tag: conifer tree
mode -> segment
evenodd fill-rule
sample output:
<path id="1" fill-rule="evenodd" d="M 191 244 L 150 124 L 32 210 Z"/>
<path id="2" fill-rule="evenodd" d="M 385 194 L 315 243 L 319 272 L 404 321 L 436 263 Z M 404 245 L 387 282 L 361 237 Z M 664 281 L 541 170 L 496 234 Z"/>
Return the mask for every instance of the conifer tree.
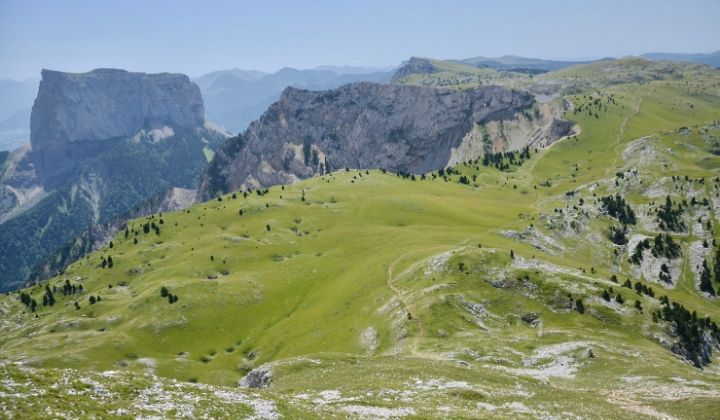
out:
<path id="1" fill-rule="evenodd" d="M 714 288 L 712 285 L 710 271 L 707 265 L 707 261 L 704 259 L 700 278 L 699 290 L 707 293 L 714 297 L 716 293 Z"/>

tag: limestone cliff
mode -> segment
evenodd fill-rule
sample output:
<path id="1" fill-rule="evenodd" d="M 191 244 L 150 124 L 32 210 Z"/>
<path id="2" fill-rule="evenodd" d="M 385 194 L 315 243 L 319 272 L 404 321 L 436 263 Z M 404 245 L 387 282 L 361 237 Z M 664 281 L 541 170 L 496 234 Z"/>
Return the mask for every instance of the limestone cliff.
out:
<path id="1" fill-rule="evenodd" d="M 93 157 L 107 150 L 114 144 L 130 137 L 144 129 L 148 130 L 166 127 L 177 129 L 190 129 L 204 126 L 204 108 L 199 89 L 187 76 L 179 74 L 153 74 L 135 73 L 113 69 L 98 69 L 87 73 L 77 74 L 43 70 L 39 90 L 31 113 L 31 143 L 39 171 L 47 177 L 78 164 L 84 159 Z"/>
<path id="2" fill-rule="evenodd" d="M 221 192 L 290 182 L 341 168 L 382 168 L 413 173 L 420 173 L 446 166 L 466 138 L 477 126 L 505 120 L 516 120 L 519 113 L 533 113 L 535 102 L 532 95 L 495 86 L 490 86 L 460 91 L 403 85 L 388 85 L 364 82 L 325 91 L 311 91 L 287 88 L 278 100 L 242 134 L 227 141 L 220 149 L 201 180 L 199 199 L 207 199 Z M 470 149 L 474 152 L 463 158 L 476 158 L 484 152 L 482 146 Z"/>

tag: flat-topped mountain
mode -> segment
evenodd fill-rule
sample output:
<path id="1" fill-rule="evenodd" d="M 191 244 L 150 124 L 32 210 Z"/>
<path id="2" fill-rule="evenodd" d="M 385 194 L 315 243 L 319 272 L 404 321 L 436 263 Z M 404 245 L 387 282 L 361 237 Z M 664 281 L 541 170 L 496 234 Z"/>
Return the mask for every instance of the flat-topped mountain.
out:
<path id="1" fill-rule="evenodd" d="M 183 129 L 202 127 L 204 123 L 204 107 L 199 88 L 183 74 L 151 74 L 135 73 L 114 69 L 99 69 L 83 74 L 76 74 L 47 70 L 43 70 L 39 91 L 32 110 L 31 121 L 31 144 L 40 164 L 40 169 L 48 174 L 101 152 L 114 143 L 131 137 L 141 130 L 160 128 L 166 126 Z"/>
<path id="2" fill-rule="evenodd" d="M 228 141 L 218 152 L 201 179 L 199 196 L 206 199 L 218 193 L 239 189 L 288 183 L 341 168 L 383 168 L 401 172 L 420 173 L 444 167 L 452 160 L 459 161 L 478 158 L 483 152 L 523 148 L 527 143 L 493 145 L 488 134 L 483 134 L 482 125 L 500 121 L 515 121 L 523 112 L 534 117 L 531 107 L 535 104 L 533 97 L 527 93 L 491 86 L 460 91 L 403 85 L 390 85 L 362 82 L 320 92 L 287 88 L 276 102 L 242 134 Z"/>

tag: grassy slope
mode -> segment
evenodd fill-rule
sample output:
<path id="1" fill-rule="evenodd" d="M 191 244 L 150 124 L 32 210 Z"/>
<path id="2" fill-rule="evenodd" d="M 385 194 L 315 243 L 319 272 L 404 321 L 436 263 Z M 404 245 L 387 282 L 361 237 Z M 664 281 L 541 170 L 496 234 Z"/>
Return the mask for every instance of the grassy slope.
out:
<path id="1" fill-rule="evenodd" d="M 720 160 L 703 150 L 707 146 L 697 134 L 681 138 L 670 131 L 682 126 L 704 125 L 717 118 L 720 101 L 716 79 L 699 79 L 695 90 L 681 81 L 659 81 L 641 85 L 617 85 L 604 91 L 616 94 L 617 104 L 594 116 L 568 114 L 582 126 L 582 134 L 533 155 L 532 160 L 510 174 L 476 166 L 460 166 L 464 175 L 478 174 L 475 187 L 441 180 L 411 181 L 377 171 L 342 171 L 289 186 L 272 188 L 268 195 L 208 202 L 182 212 L 162 215 L 161 235 L 139 233 L 137 246 L 120 234 L 109 248 L 71 266 L 55 283 L 80 276 L 88 292 L 80 300 L 81 310 L 74 309 L 74 299 L 61 297 L 52 309 L 40 308 L 37 319 L 24 312 L 14 296 L 2 298 L 3 323 L 0 350 L 5 361 L 23 361 L 46 367 L 144 371 L 144 359 L 153 358 L 157 375 L 220 385 L 233 385 L 251 367 L 281 359 L 270 396 L 315 395 L 333 388 L 373 406 L 410 406 L 418 415 L 436 413 L 440 406 L 450 406 L 458 416 L 487 414 L 476 403 L 492 404 L 497 415 L 518 416 L 523 409 L 511 404 L 519 400 L 536 415 L 543 412 L 618 417 L 626 410 L 645 415 L 654 410 L 682 417 L 701 418 L 720 404 L 712 391 L 720 386 L 715 367 L 701 371 L 688 366 L 650 337 L 660 328 L 630 306 L 636 294 L 623 288 L 627 302 L 622 316 L 596 300 L 611 273 L 636 280 L 627 262 L 614 266 L 608 241 L 587 240 L 610 225 L 606 218 L 589 219 L 583 234 L 564 238 L 565 251 L 554 255 L 501 235 L 502 230 L 523 230 L 532 223 L 542 229 L 541 215 L 574 203 L 567 200 L 564 192 L 577 189 L 586 200 L 593 200 L 589 187 L 627 165 L 620 155 L 632 139 L 654 134 L 663 147 L 673 145 L 683 152 L 668 155 L 673 167 L 644 166 L 640 174 L 649 183 L 662 176 L 683 175 L 708 177 L 720 175 Z M 542 381 L 514 371 L 535 351 L 564 342 L 586 343 L 599 357 L 581 362 L 573 380 L 554 376 Z M 696 294 L 688 265 L 676 290 L 650 284 L 661 293 L 720 321 L 718 305 Z M 584 298 L 588 310 L 585 315 L 551 308 L 547 303 L 556 291 Z M 332 413 L 342 402 L 314 405 L 300 397 L 290 400 L 295 410 Z M 535 259 L 566 268 L 563 273 L 523 269 L 518 263 Z M 462 301 L 478 302 L 490 314 L 479 321 L 464 308 Z M 438 271 L 426 274 L 428 258 L 454 251 Z M 532 286 L 516 284 L 501 289 L 488 282 L 526 276 Z M 530 328 L 518 318 L 529 311 L 540 313 L 542 328 Z M 655 390 L 675 386 L 684 397 L 671 404 Z M 426 387 L 416 384 L 436 378 L 468 385 Z M 171 306 L 158 293 L 163 284 L 181 298 Z M 371 326 L 376 333 L 377 348 L 364 344 L 360 337 Z M 383 388 L 408 391 L 407 400 L 377 394 Z M 115 265 L 111 270 L 98 267 L 102 255 L 112 255 Z M 641 189 L 629 194 L 634 205 L 648 202 Z M 691 390 L 676 377 L 703 382 Z M 100 304 L 88 305 L 88 294 L 103 296 Z M 641 296 L 645 309 L 656 307 L 658 302 Z M 613 190 L 604 183 L 595 191 L 600 195 Z M 577 105 L 587 99 L 580 95 L 571 98 Z M 572 408 L 555 404 L 575 400 Z M 690 141 L 697 149 L 679 148 Z M 40 301 L 40 287 L 33 294 Z"/>

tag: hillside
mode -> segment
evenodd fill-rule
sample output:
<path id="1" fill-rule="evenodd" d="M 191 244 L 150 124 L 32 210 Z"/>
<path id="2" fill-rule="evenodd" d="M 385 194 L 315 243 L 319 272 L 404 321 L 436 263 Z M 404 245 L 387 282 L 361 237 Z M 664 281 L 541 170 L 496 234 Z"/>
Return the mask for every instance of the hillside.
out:
<path id="1" fill-rule="evenodd" d="M 560 417 L 618 418 L 647 417 L 708 418 L 720 408 L 717 324 L 720 320 L 719 300 L 705 291 L 720 289 L 718 246 L 720 215 L 720 121 L 720 75 L 704 69 L 696 73 L 632 83 L 622 82 L 568 96 L 566 117 L 579 125 L 581 133 L 529 154 L 491 155 L 422 176 L 399 175 L 377 170 L 339 170 L 289 185 L 229 194 L 183 211 L 136 219 L 105 248 L 68 267 L 63 275 L 0 299 L 3 408 L 19 415 L 46 407 L 73 416 L 92 413 L 179 415 L 339 416 Z M 599 67 L 568 69 L 566 75 L 580 78 Z M 55 304 L 41 305 L 50 289 Z M 235 388 L 238 383 L 267 389 Z M 64 392 L 73 392 L 72 406 Z"/>

